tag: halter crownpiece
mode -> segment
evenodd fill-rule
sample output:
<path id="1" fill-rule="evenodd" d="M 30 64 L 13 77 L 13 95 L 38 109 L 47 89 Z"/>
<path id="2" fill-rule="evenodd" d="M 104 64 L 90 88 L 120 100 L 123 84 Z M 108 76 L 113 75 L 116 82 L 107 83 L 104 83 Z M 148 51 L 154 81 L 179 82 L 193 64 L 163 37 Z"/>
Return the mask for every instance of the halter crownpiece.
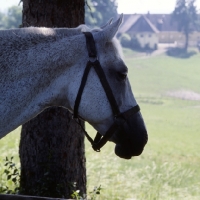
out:
<path id="1" fill-rule="evenodd" d="M 86 40 L 86 44 L 89 58 L 91 58 L 87 63 L 81 82 L 75 102 L 74 107 L 74 111 L 73 118 L 78 119 L 78 124 L 80 125 L 84 132 L 87 138 L 90 142 L 92 146 L 95 151 L 99 152 L 100 150 L 112 136 L 118 128 L 120 128 L 126 121 L 130 116 L 140 111 L 140 109 L 138 105 L 137 105 L 126 111 L 122 113 L 121 114 L 115 98 L 113 94 L 112 90 L 108 82 L 105 74 L 98 59 L 97 58 L 97 53 L 95 43 L 93 36 L 91 32 L 82 32 L 85 36 Z M 105 134 L 103 137 L 98 131 L 97 133 L 94 140 L 90 137 L 81 124 L 80 120 L 78 117 L 78 110 L 80 103 L 82 95 L 87 79 L 89 72 L 92 67 L 94 68 L 98 76 L 103 87 L 111 107 L 114 117 L 114 122 Z M 91 61 L 91 60 L 95 58 L 95 61 Z"/>

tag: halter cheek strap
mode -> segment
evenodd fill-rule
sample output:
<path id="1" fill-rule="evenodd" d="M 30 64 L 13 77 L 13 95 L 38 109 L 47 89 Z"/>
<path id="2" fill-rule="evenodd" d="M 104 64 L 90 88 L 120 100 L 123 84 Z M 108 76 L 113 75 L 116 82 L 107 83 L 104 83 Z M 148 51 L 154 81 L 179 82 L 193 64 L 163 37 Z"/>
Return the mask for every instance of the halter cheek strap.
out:
<path id="1" fill-rule="evenodd" d="M 115 99 L 112 91 L 106 77 L 104 72 L 97 57 L 95 42 L 92 33 L 88 32 L 82 32 L 84 33 L 86 38 L 86 42 L 88 53 L 89 58 L 95 58 L 95 61 L 93 62 L 89 60 L 87 63 L 82 79 L 80 87 L 78 92 L 77 97 L 75 101 L 74 112 L 74 118 L 77 118 L 78 116 L 78 109 L 81 99 L 82 94 L 86 83 L 89 72 L 92 66 L 94 68 L 98 76 L 103 87 L 107 97 L 110 103 L 111 107 L 112 110 L 115 116 L 119 115 L 120 113 L 117 103 Z"/>
<path id="2" fill-rule="evenodd" d="M 112 91 L 108 82 L 105 74 L 102 68 L 98 59 L 97 58 L 97 53 L 95 45 L 95 42 L 92 33 L 88 32 L 84 32 L 83 34 L 85 35 L 86 39 L 86 44 L 89 58 L 92 58 L 96 60 L 93 62 L 89 60 L 87 63 L 81 82 L 75 102 L 74 108 L 74 112 L 73 116 L 74 118 L 78 118 L 78 123 L 81 127 L 85 134 L 87 138 L 90 142 L 92 146 L 95 151 L 99 152 L 100 150 L 112 136 L 117 129 L 121 126 L 122 122 L 126 121 L 126 119 L 130 117 L 130 115 L 137 113 L 140 109 L 138 105 L 128 110 L 121 114 Z M 94 69 L 98 76 L 103 87 L 110 104 L 115 120 L 113 124 L 103 136 L 102 136 L 98 131 L 94 140 L 90 137 L 81 124 L 80 120 L 78 117 L 78 110 L 80 103 L 82 95 L 87 79 L 89 73 L 92 66 Z"/>

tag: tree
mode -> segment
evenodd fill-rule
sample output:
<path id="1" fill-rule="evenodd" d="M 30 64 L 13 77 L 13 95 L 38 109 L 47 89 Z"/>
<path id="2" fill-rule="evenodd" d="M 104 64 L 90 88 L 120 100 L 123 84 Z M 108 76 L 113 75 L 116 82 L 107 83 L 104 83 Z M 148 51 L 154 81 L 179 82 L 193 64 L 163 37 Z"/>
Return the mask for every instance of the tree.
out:
<path id="1" fill-rule="evenodd" d="M 87 0 L 87 2 L 85 6 L 85 23 L 89 25 L 96 26 L 101 26 L 105 24 L 110 19 L 114 17 L 117 17 L 118 13 L 117 12 L 117 1 L 115 0 Z"/>
<path id="2" fill-rule="evenodd" d="M 11 6 L 13 7 L 9 7 L 7 13 L 0 13 L 0 28 L 2 29 L 19 28 L 20 24 L 21 26 L 22 16 L 22 10 L 21 6 Z"/>
<path id="3" fill-rule="evenodd" d="M 183 32 L 185 36 L 185 48 L 183 48 L 187 51 L 189 39 L 189 34 L 193 31 L 195 26 L 198 19 L 197 10 L 195 5 L 195 1 L 197 0 L 177 0 L 175 10 L 174 8 L 173 15 L 173 20 L 176 21 L 178 26 L 179 30 Z"/>
<path id="4" fill-rule="evenodd" d="M 117 12 L 117 1 L 115 0 L 98 0 L 94 1 L 92 0 L 88 0 L 86 1 L 85 10 L 85 18 L 86 24 L 93 26 L 100 26 L 105 24 L 109 19 L 113 17 L 117 17 L 118 13 Z M 5 29 L 14 28 L 18 28 L 21 24 L 22 13 L 21 10 L 21 6 L 13 6 L 9 8 L 7 13 L 0 13 L 0 28 Z"/>
<path id="5" fill-rule="evenodd" d="M 35 118 L 23 125 L 21 134 L 20 147 L 21 176 L 20 185 L 22 194 L 40 196 L 47 196 L 59 198 L 64 197 L 69 199 L 73 189 L 76 190 L 74 187 L 76 181 L 76 186 L 82 193 L 86 193 L 86 174 L 85 165 L 84 142 L 84 134 L 79 126 L 73 121 L 70 113 L 62 108 L 54 107 L 46 110 Z M 46 0 L 23 0 L 23 13 L 22 24 L 24 27 L 29 26 L 62 27 L 75 27 L 84 22 L 84 0 L 56 0 L 52 1 Z"/>
<path id="6" fill-rule="evenodd" d="M 1 11 L 0 14 L 0 29 L 3 29 L 4 25 L 3 22 L 4 15 Z"/>

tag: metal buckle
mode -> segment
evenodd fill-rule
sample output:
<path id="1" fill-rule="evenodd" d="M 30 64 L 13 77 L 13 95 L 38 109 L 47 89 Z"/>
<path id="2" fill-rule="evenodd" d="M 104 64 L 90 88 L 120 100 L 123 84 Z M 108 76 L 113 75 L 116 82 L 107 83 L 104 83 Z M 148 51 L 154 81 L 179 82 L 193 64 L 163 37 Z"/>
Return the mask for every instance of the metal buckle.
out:
<path id="1" fill-rule="evenodd" d="M 97 152 L 100 152 L 100 149 L 95 147 L 95 143 L 96 144 L 95 142 L 92 146 L 93 150 Z"/>
<path id="2" fill-rule="evenodd" d="M 89 57 L 88 62 L 89 60 L 92 64 L 93 63 L 98 60 L 97 56 L 95 57 Z"/>

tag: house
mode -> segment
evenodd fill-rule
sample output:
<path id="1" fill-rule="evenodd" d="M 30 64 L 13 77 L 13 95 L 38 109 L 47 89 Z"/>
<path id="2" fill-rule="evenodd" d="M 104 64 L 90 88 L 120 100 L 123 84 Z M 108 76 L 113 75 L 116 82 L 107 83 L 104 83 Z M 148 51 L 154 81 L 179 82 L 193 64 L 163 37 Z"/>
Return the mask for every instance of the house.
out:
<path id="1" fill-rule="evenodd" d="M 122 25 L 119 30 L 119 35 L 123 35 L 124 33 L 128 34 L 131 38 L 136 38 L 139 43 L 141 48 L 145 48 L 147 47 L 151 49 L 155 49 L 157 48 L 158 40 L 158 35 L 159 31 L 155 25 L 151 23 L 151 21 L 144 15 L 132 14 L 134 15 L 125 15 L 124 19 L 124 23 Z"/>
<path id="2" fill-rule="evenodd" d="M 180 32 L 178 26 L 177 22 L 173 20 L 172 15 L 173 14 L 152 14 L 148 13 L 146 16 L 151 22 L 151 23 L 155 25 L 159 31 L 158 37 L 159 41 L 159 43 L 178 43 L 176 42 L 183 43 L 181 42 L 185 40 L 185 38 L 184 34 Z"/>
<path id="3" fill-rule="evenodd" d="M 176 21 L 175 23 L 173 19 L 172 18 L 172 14 L 152 14 L 148 13 L 145 15 L 151 22 L 151 23 L 155 25 L 160 32 L 176 32 L 178 31 L 178 27 Z"/>
<path id="4" fill-rule="evenodd" d="M 175 43 L 179 46 L 183 45 L 185 41 L 185 35 L 181 32 L 179 30 L 178 25 L 172 18 L 172 14 L 152 14 L 149 13 L 145 14 L 125 14 L 124 17 L 124 22 L 119 31 L 121 35 L 122 34 L 126 33 L 128 34 L 132 37 L 136 37 L 140 43 L 142 47 L 143 47 L 149 43 L 149 44 L 151 48 L 156 45 L 154 44 L 163 43 L 171 43 L 175 44 Z M 190 46 L 196 46 L 198 41 L 200 40 L 200 32 L 196 31 L 196 27 L 193 27 L 193 33 L 190 34 L 190 38 L 189 43 Z"/>

